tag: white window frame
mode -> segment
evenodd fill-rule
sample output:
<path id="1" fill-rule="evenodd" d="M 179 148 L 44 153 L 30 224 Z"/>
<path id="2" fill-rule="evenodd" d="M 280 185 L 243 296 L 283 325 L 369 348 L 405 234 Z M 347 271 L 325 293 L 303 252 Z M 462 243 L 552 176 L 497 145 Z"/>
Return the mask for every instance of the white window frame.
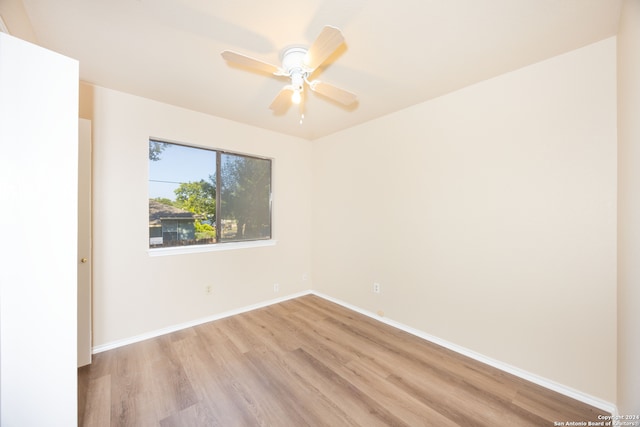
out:
<path id="1" fill-rule="evenodd" d="M 177 246 L 169 247 L 149 247 L 149 236 L 147 233 L 147 250 L 150 257 L 166 256 L 199 253 L 268 247 L 276 246 L 277 241 L 274 237 L 273 212 L 273 171 L 275 162 L 273 158 L 204 146 L 200 146 L 153 137 L 149 137 L 146 143 L 157 142 L 171 144 L 189 148 L 202 149 L 217 153 L 223 154 L 236 155 L 250 158 L 266 160 L 270 161 L 270 169 L 271 173 L 270 180 L 269 210 L 270 222 L 270 238 L 266 239 L 247 240 L 239 241 L 220 241 L 213 243 L 198 245 Z M 219 205 L 220 199 L 220 188 L 217 187 L 220 177 L 220 165 L 217 161 L 216 168 L 216 210 Z"/>

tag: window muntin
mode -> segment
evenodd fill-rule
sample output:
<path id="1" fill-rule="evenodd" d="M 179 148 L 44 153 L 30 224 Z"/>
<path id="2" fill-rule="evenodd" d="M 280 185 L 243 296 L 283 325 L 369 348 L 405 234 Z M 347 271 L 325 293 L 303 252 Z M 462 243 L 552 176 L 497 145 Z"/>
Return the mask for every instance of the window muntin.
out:
<path id="1" fill-rule="evenodd" d="M 234 153 L 200 148 L 154 140 L 149 140 L 149 248 L 157 248 L 271 239 L 271 160 Z"/>

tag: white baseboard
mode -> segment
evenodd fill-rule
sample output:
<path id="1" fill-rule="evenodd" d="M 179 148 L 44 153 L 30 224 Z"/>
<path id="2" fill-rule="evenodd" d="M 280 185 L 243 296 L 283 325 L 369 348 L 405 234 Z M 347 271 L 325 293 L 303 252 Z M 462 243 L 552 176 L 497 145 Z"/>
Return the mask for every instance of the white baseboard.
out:
<path id="1" fill-rule="evenodd" d="M 453 351 L 490 366 L 569 397 L 605 411 L 614 415 L 618 412 L 615 404 L 606 401 L 537 375 L 488 357 L 476 352 L 403 324 L 384 317 L 329 296 L 312 290 L 310 293 L 376 320 Z"/>
<path id="2" fill-rule="evenodd" d="M 384 317 L 379 316 L 374 313 L 313 290 L 307 290 L 282 297 L 247 306 L 191 321 L 156 330 L 146 333 L 96 346 L 91 349 L 94 354 L 142 341 L 187 328 L 254 310 L 306 295 L 311 294 L 332 302 L 376 320 L 453 351 L 528 381 L 600 409 L 617 416 L 618 412 L 616 405 L 548 379 L 504 363 L 411 327 Z"/>
<path id="3" fill-rule="evenodd" d="M 291 299 L 297 298 L 311 293 L 311 291 L 304 291 L 278 298 L 269 300 L 237 309 L 231 310 L 191 321 L 174 325 L 123 339 L 110 342 L 92 347 L 92 354 L 95 354 L 127 345 L 139 342 L 184 329 L 213 321 L 254 310 L 276 304 Z"/>

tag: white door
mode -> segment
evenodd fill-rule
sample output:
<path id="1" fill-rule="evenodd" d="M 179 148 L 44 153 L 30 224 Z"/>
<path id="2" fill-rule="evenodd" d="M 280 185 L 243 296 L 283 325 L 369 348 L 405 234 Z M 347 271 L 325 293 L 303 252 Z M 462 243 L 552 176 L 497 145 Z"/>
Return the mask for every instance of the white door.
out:
<path id="1" fill-rule="evenodd" d="M 75 266 L 77 246 L 77 167 L 68 160 L 78 158 L 78 101 L 79 77 L 77 61 L 0 32 L 0 178 L 2 241 L 0 248 L 0 426 L 74 426 L 78 425 L 77 402 L 77 367 L 73 357 L 77 352 L 76 316 L 73 312 L 77 304 L 77 270 Z"/>
<path id="2" fill-rule="evenodd" d="M 84 119 L 79 119 L 78 176 L 78 281 L 78 367 L 91 363 L 92 336 L 91 309 L 92 302 L 91 293 L 92 262 L 91 231 L 91 121 Z"/>

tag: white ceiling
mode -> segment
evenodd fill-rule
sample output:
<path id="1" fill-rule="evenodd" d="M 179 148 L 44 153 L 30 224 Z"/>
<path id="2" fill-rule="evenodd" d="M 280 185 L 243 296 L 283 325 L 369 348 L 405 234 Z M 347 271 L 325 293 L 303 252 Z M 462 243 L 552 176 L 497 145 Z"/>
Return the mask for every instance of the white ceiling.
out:
<path id="1" fill-rule="evenodd" d="M 313 139 L 362 123 L 486 79 L 615 35 L 619 17 L 621 0 L 237 0 L 22 0 L 41 45 L 79 60 L 81 80 L 99 85 L 286 134 Z M 347 42 L 314 77 L 356 93 L 360 99 L 354 107 L 345 108 L 314 93 L 307 95 L 304 104 L 305 120 L 300 124 L 300 109 L 291 107 L 286 115 L 274 115 L 268 106 L 286 81 L 229 65 L 220 56 L 221 51 L 230 49 L 279 65 L 279 54 L 284 47 L 291 45 L 310 45 L 325 24 L 336 26 L 342 30 Z"/>

